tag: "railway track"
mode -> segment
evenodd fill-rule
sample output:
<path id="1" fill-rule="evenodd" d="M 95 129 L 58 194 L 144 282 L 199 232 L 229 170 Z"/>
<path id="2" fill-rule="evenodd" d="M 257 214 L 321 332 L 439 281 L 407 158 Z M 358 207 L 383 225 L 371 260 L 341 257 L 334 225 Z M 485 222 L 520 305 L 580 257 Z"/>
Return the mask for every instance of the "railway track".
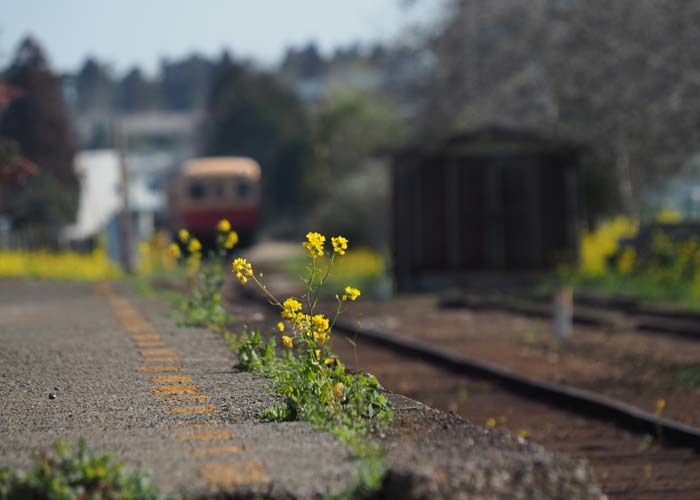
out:
<path id="1" fill-rule="evenodd" d="M 365 329 L 340 321 L 337 325 L 332 347 L 348 366 L 375 374 L 386 389 L 403 394 L 445 411 L 452 411 L 477 424 L 491 426 L 532 440 L 553 451 L 588 460 L 606 494 L 614 499 L 700 499 L 700 429 L 667 420 L 599 395 L 521 376 L 503 368 L 459 355 L 447 345 L 437 346 L 414 339 L 408 339 L 382 331 Z M 255 296 L 248 295 L 236 300 L 237 311 L 253 310 L 263 331 L 271 331 L 278 318 L 264 301 Z M 346 336 L 357 341 L 357 347 L 345 340 Z"/>
<path id="2" fill-rule="evenodd" d="M 679 337 L 700 342 L 700 312 L 664 307 L 642 305 L 631 299 L 625 300 L 613 297 L 607 300 L 603 297 L 584 294 L 575 298 L 573 321 L 578 324 L 606 328 L 628 327 L 647 334 Z M 550 318 L 553 313 L 546 297 L 524 297 L 505 295 L 486 296 L 471 294 L 441 300 L 441 306 L 447 308 L 463 308 L 467 309 L 503 311 L 524 316 L 540 318 Z"/>

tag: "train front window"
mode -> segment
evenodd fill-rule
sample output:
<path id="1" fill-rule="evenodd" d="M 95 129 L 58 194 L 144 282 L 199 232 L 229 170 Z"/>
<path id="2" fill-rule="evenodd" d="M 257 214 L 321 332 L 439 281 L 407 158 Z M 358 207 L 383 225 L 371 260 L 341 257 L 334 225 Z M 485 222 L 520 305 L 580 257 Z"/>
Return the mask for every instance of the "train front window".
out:
<path id="1" fill-rule="evenodd" d="M 240 199 L 246 199 L 249 195 L 251 190 L 251 186 L 249 182 L 243 179 L 239 179 L 237 185 L 237 197 Z"/>
<path id="2" fill-rule="evenodd" d="M 195 200 L 199 200 L 205 197 L 206 193 L 205 186 L 198 182 L 192 182 L 189 186 L 189 195 L 191 199 Z"/>

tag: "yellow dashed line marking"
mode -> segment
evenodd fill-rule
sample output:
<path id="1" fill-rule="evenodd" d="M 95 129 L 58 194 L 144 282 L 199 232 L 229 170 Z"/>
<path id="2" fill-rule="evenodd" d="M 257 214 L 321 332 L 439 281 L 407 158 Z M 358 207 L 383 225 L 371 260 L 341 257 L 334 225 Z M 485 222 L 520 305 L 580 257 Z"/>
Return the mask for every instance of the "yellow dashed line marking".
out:
<path id="1" fill-rule="evenodd" d="M 161 363 L 165 364 L 172 363 L 179 363 L 183 361 L 183 358 L 179 357 L 147 357 L 139 359 L 143 363 Z"/>
<path id="2" fill-rule="evenodd" d="M 212 462 L 203 466 L 200 470 L 200 475 L 208 486 L 212 487 L 229 488 L 246 485 L 265 483 L 269 482 L 268 475 L 264 464 L 257 462 L 246 462 L 239 464 L 231 464 L 216 462 Z"/>
<path id="3" fill-rule="evenodd" d="M 156 365 L 154 366 L 144 366 L 139 368 L 139 372 L 140 371 L 148 373 L 171 372 L 181 372 L 182 368 L 178 366 L 172 365 L 171 366 L 165 365 Z"/>
<path id="4" fill-rule="evenodd" d="M 166 408 L 164 411 L 168 414 L 172 415 L 199 414 L 207 414 L 214 413 L 218 410 L 216 407 L 208 405 L 204 405 L 200 406 L 187 406 Z"/>
<path id="5" fill-rule="evenodd" d="M 182 368 L 176 364 L 183 361 L 175 349 L 165 348 L 166 344 L 154 329 L 127 300 L 113 295 L 109 283 L 101 282 L 96 287 L 97 293 L 105 297 L 124 329 L 131 333 L 131 337 L 142 357 L 140 361 L 145 364 L 138 369 L 146 373 L 182 372 Z M 211 405 L 170 406 L 183 401 L 201 403 L 210 400 L 207 395 L 197 394 L 198 388 L 192 382 L 192 377 L 185 375 L 157 375 L 149 377 L 151 383 L 164 384 L 152 389 L 153 394 L 168 405 L 163 411 L 170 415 L 205 415 L 215 413 L 217 408 Z M 236 464 L 220 462 L 211 462 L 204 465 L 199 472 L 204 481 L 210 488 L 231 488 L 246 485 L 269 483 L 269 476 L 265 466 L 262 462 L 250 461 Z M 222 428 L 220 422 L 177 423 L 172 429 L 182 429 L 175 434 L 178 440 L 185 441 L 213 441 L 234 439 L 234 433 L 230 429 Z M 242 446 L 230 444 L 214 446 L 196 446 L 188 449 L 189 455 L 195 457 L 212 457 L 239 454 L 245 450 Z"/>
<path id="6" fill-rule="evenodd" d="M 140 352 L 143 357 L 164 356 L 177 356 L 178 354 L 175 349 L 141 349 Z"/>
<path id="7" fill-rule="evenodd" d="M 132 339 L 136 342 L 158 341 L 162 340 L 161 339 L 160 335 L 156 334 L 148 334 L 146 335 L 132 335 Z"/>
<path id="8" fill-rule="evenodd" d="M 200 457 L 217 456 L 242 453 L 243 449 L 239 446 L 235 445 L 230 445 L 226 446 L 200 447 L 194 447 L 189 450 L 189 454 L 196 457 Z"/>
<path id="9" fill-rule="evenodd" d="M 155 383 L 187 383 L 192 382 L 191 376 L 183 375 L 162 375 L 160 376 L 153 376 L 149 378 L 149 381 Z"/>
<path id="10" fill-rule="evenodd" d="M 221 423 L 217 422 L 204 422 L 202 423 L 179 423 L 172 426 L 172 428 L 179 429 L 188 429 L 209 428 L 218 427 L 222 425 Z"/>
<path id="11" fill-rule="evenodd" d="M 190 394 L 194 394 L 198 392 L 198 390 L 196 386 L 192 384 L 186 385 L 165 385 L 153 388 L 152 391 L 154 394 L 161 395 L 167 395 Z"/>
<path id="12" fill-rule="evenodd" d="M 167 343 L 166 342 L 158 341 L 154 341 L 152 342 L 136 342 L 136 346 L 139 348 L 149 348 L 166 347 Z"/>
<path id="13" fill-rule="evenodd" d="M 177 433 L 177 438 L 180 440 L 197 440 L 201 441 L 222 440 L 231 439 L 235 437 L 234 433 L 229 429 L 220 429 L 216 430 L 182 431 Z"/>

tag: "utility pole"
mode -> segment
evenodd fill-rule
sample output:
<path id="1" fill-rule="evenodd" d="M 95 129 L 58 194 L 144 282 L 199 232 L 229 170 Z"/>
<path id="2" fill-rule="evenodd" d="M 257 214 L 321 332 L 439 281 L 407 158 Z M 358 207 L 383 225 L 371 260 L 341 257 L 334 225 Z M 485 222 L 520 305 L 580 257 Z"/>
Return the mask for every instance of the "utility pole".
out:
<path id="1" fill-rule="evenodd" d="M 121 245 L 120 244 L 122 266 L 126 273 L 132 274 L 133 270 L 132 261 L 132 249 L 131 222 L 129 204 L 129 175 L 126 160 L 126 139 L 124 135 L 121 123 L 117 119 L 113 123 L 113 131 L 114 145 L 117 153 L 121 177 L 122 210 L 120 215 Z"/>

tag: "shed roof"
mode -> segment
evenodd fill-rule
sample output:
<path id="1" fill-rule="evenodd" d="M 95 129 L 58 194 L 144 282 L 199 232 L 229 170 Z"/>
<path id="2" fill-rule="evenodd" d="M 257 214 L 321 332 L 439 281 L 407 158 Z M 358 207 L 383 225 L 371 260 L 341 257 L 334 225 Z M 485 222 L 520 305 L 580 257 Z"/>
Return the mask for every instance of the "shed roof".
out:
<path id="1" fill-rule="evenodd" d="M 559 135 L 549 135 L 530 129 L 524 129 L 510 128 L 496 125 L 492 125 L 457 132 L 432 144 L 418 143 L 410 144 L 395 151 L 393 156 L 404 157 L 409 156 L 422 157 L 437 154 L 444 154 L 460 156 L 467 156 L 478 155 L 493 156 L 507 154 L 540 153 L 579 153 L 586 147 L 581 143 Z"/>

